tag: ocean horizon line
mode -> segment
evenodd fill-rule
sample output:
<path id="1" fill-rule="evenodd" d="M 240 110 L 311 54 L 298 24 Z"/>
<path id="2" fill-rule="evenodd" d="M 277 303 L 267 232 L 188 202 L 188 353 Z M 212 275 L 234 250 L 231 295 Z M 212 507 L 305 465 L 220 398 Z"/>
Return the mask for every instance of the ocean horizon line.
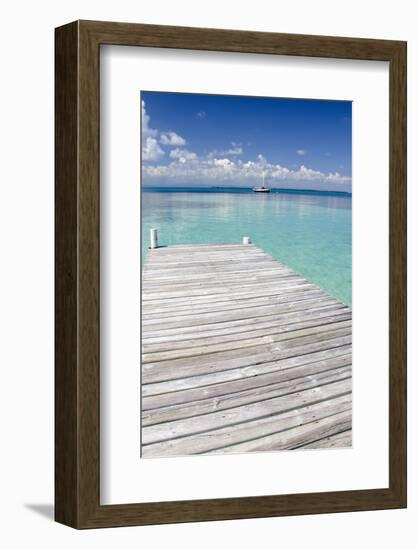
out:
<path id="1" fill-rule="evenodd" d="M 142 186 L 142 191 L 167 192 L 253 192 L 253 187 L 237 186 Z M 270 189 L 271 193 L 303 194 L 330 195 L 351 197 L 353 192 L 345 191 L 308 189 L 310 188 L 297 189 L 281 187 L 271 187 Z"/>

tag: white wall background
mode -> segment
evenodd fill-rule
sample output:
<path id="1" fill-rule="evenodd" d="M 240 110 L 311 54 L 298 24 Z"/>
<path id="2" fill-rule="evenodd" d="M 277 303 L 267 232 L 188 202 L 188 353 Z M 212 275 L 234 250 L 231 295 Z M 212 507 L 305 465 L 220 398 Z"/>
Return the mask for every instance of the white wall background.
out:
<path id="1" fill-rule="evenodd" d="M 415 185 L 417 164 L 415 153 L 417 146 L 417 19 L 413 0 L 386 1 L 352 0 L 343 3 L 330 0 L 283 2 L 263 0 L 245 3 L 240 0 L 212 0 L 204 2 L 153 0 L 150 4 L 123 0 L 76 0 L 56 2 L 10 1 L 2 4 L 0 115 L 1 160 L 0 165 L 0 361 L 2 376 L 0 387 L 0 516 L 2 520 L 0 544 L 8 549 L 32 546 L 46 549 L 107 548 L 178 548 L 275 547 L 339 549 L 371 546 L 383 550 L 396 546 L 405 550 L 415 548 L 417 537 L 416 523 L 417 513 L 417 339 L 413 337 L 417 329 L 417 291 L 413 282 L 417 277 L 417 190 Z M 79 18 L 150 23 L 409 40 L 409 51 L 409 335 L 409 506 L 407 510 L 150 527 L 78 532 L 52 522 L 53 481 L 53 223 L 54 27 Z M 379 182 L 370 182 L 377 192 Z"/>

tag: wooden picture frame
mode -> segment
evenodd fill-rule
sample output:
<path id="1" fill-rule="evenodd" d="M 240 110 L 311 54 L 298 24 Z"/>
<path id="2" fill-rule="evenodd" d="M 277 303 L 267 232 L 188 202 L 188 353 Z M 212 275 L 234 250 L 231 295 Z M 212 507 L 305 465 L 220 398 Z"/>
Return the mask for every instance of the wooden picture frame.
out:
<path id="1" fill-rule="evenodd" d="M 93 528 L 310 514 L 401 508 L 406 507 L 406 42 L 193 28 L 86 21 L 77 21 L 56 29 L 56 329 L 55 480 L 56 484 L 55 521 L 77 528 Z M 390 99 L 389 162 L 389 487 L 378 489 L 202 500 L 100 505 L 100 464 L 99 460 L 100 432 L 99 273 L 99 84 L 100 46 L 107 44 L 150 47 L 381 61 L 389 62 Z"/>

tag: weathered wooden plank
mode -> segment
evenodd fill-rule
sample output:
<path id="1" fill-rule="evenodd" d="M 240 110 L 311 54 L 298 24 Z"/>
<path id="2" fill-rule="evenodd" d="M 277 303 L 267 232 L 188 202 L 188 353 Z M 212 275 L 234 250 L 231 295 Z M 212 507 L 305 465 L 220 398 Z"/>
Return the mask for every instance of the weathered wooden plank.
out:
<path id="1" fill-rule="evenodd" d="M 152 319 L 142 319 L 142 332 L 158 329 L 202 325 L 221 322 L 238 320 L 250 317 L 251 318 L 260 317 L 270 314 L 278 314 L 287 312 L 314 308 L 320 305 L 329 305 L 336 304 L 337 300 L 325 297 L 312 297 L 304 300 L 280 304 L 275 304 L 259 306 L 255 306 L 252 308 L 241 308 L 237 310 L 222 312 L 212 312 L 204 314 L 188 315 L 177 315 L 176 317 L 167 319 L 162 318 Z"/>
<path id="2" fill-rule="evenodd" d="M 267 323 L 259 325 L 252 329 L 222 332 L 220 334 L 208 336 L 199 336 L 187 335 L 187 337 L 180 337 L 169 340 L 158 341 L 153 343 L 145 343 L 141 346 L 143 354 L 150 353 L 187 349 L 204 345 L 209 345 L 230 342 L 244 338 L 254 338 L 277 334 L 285 332 L 291 332 L 300 329 L 323 325 L 330 323 L 351 319 L 351 312 L 346 308 L 344 309 L 317 311 L 316 315 L 304 318 L 298 321 L 293 319 L 286 323 Z M 145 341 L 149 342 L 149 338 Z"/>
<path id="3" fill-rule="evenodd" d="M 273 284 L 276 286 L 283 284 L 311 284 L 304 278 L 298 277 L 293 274 L 282 271 L 284 270 L 266 269 L 268 270 L 252 271 L 245 270 L 232 272 L 212 271 L 209 278 L 204 272 L 199 273 L 179 275 L 174 277 L 157 277 L 149 275 L 148 279 L 143 276 L 142 281 L 144 287 L 146 285 L 147 292 L 155 292 L 155 290 L 162 292 L 179 291 L 183 290 L 198 289 L 202 286 L 213 291 L 213 287 L 219 287 L 220 283 L 229 285 L 232 289 L 237 290 L 240 288 L 251 288 L 253 284 Z"/>
<path id="4" fill-rule="evenodd" d="M 299 448 L 303 444 L 307 444 L 316 440 L 327 436 L 331 436 L 350 429 L 352 424 L 352 416 L 351 407 L 347 410 L 338 412 L 330 416 L 306 423 L 305 424 L 264 437 L 241 443 L 228 447 L 226 452 L 233 453 L 240 453 L 258 451 L 271 451 L 295 449 Z M 227 449 L 219 449 L 212 452 L 213 454 L 224 453 Z"/>
<path id="5" fill-rule="evenodd" d="M 241 367 L 227 368 L 228 364 L 223 370 L 214 371 L 188 376 L 184 371 L 184 377 L 151 383 L 142 383 L 142 396 L 149 396 L 194 389 L 203 391 L 208 386 L 226 382 L 230 382 L 266 374 L 281 372 L 287 373 L 291 376 L 291 371 L 295 366 L 306 365 L 334 357 L 351 353 L 350 338 L 334 340 L 338 345 L 331 349 L 326 342 L 318 343 L 283 352 L 279 358 L 273 361 L 261 362 L 251 359 L 245 362 Z M 319 370 L 317 366 L 313 368 Z"/>
<path id="6" fill-rule="evenodd" d="M 278 263 L 270 257 L 264 254 L 248 255 L 225 252 L 224 254 L 206 255 L 200 257 L 193 255 L 171 258 L 173 257 L 161 258 L 160 261 L 154 261 L 144 264 L 143 271 L 164 271 L 166 268 L 178 270 L 182 268 L 186 269 L 191 268 L 200 268 L 208 265 L 215 268 L 238 266 L 244 263 L 252 266 L 258 262 L 271 264 L 278 269 L 291 269 L 284 264 Z"/>
<path id="7" fill-rule="evenodd" d="M 202 269 L 207 268 L 220 270 L 228 268 L 230 269 L 235 268 L 240 269 L 240 265 L 247 265 L 249 269 L 254 269 L 257 263 L 266 265 L 276 269 L 294 271 L 284 264 L 278 263 L 270 257 L 266 255 L 255 255 L 251 256 L 243 255 L 237 255 L 234 253 L 225 253 L 221 255 L 211 256 L 204 256 L 204 258 L 199 258 L 194 256 L 190 256 L 178 258 L 163 258 L 158 262 L 149 262 L 143 265 L 142 273 L 154 272 L 161 274 L 167 270 L 169 272 L 173 270 L 177 271 L 184 270 L 184 273 L 190 269 Z"/>
<path id="8" fill-rule="evenodd" d="M 250 420 L 284 412 L 311 404 L 343 395 L 351 392 L 351 379 L 346 379 L 328 384 L 312 389 L 305 390 L 289 395 L 282 396 L 225 410 L 165 423 L 142 428 L 142 441 L 143 445 L 203 432 L 226 426 L 240 423 Z"/>
<path id="9" fill-rule="evenodd" d="M 301 426 L 322 418 L 328 418 L 337 413 L 351 410 L 351 395 L 347 394 L 342 396 L 312 404 L 285 412 L 222 428 L 189 436 L 168 440 L 142 447 L 144 457 L 168 456 L 198 454 L 213 452 L 228 452 L 227 448 L 233 450 L 233 445 L 246 441 L 267 436 L 273 434 L 279 434 L 287 430 Z"/>
<path id="10" fill-rule="evenodd" d="M 206 255 L 202 258 L 196 258 L 194 255 L 187 258 L 164 259 L 164 261 L 147 263 L 144 267 L 144 271 L 156 272 L 160 271 L 162 272 L 174 270 L 189 269 L 204 269 L 208 266 L 215 269 L 226 269 L 234 266 L 239 267 L 242 265 L 247 265 L 252 268 L 258 263 L 271 265 L 288 270 L 288 268 L 281 267 L 277 262 L 267 255 L 262 255 L 258 254 L 253 256 L 243 255 L 237 256 L 224 253 L 223 255 L 213 258 Z"/>
<path id="11" fill-rule="evenodd" d="M 142 417 L 142 426 L 149 426 L 175 420 L 197 416 L 217 411 L 229 409 L 235 407 L 295 393 L 304 390 L 313 388 L 334 382 L 351 378 L 351 366 L 345 366 L 307 376 L 304 376 L 284 382 L 274 383 L 264 386 L 256 386 L 246 390 L 240 391 L 235 391 L 227 395 L 195 401 L 180 405 L 175 405 L 148 410 L 143 410 Z"/>
<path id="12" fill-rule="evenodd" d="M 341 448 L 348 448 L 352 446 L 352 429 L 345 430 L 347 431 L 334 434 L 327 437 L 321 437 L 325 434 L 320 434 L 320 439 L 307 444 L 303 443 L 296 448 L 301 449 L 314 449 Z"/>
<path id="13" fill-rule="evenodd" d="M 195 304 L 214 304 L 217 302 L 229 303 L 240 302 L 243 300 L 254 298 L 267 298 L 270 296 L 281 296 L 287 292 L 287 289 L 283 289 L 278 286 L 271 288 L 271 285 L 265 285 L 261 288 L 251 287 L 244 291 L 231 287 L 229 293 L 217 293 L 209 295 L 181 297 L 174 298 L 162 297 L 155 299 L 142 301 L 142 308 L 146 309 L 162 307 L 169 307 L 173 308 L 176 306 L 182 307 Z M 318 292 L 321 290 L 316 288 L 311 284 L 301 284 L 289 292 L 297 294 L 307 291 L 314 291 Z"/>
<path id="14" fill-rule="evenodd" d="M 223 285 L 225 286 L 216 285 L 205 287 L 204 283 L 195 285 L 188 288 L 168 288 L 155 292 L 155 290 L 145 288 L 142 293 L 142 301 L 160 299 L 195 297 L 211 295 L 215 295 L 228 294 L 232 292 L 244 294 L 247 292 L 253 292 L 268 289 L 278 291 L 293 288 L 308 287 L 313 289 L 313 284 L 299 280 L 292 283 L 288 282 L 284 285 L 275 279 L 272 281 L 267 281 L 261 280 L 247 284 L 243 282 L 236 285 Z"/>
<path id="15" fill-rule="evenodd" d="M 169 281 L 194 280 L 200 278 L 208 278 L 208 271 L 212 276 L 216 274 L 226 279 L 228 276 L 232 277 L 236 275 L 240 277 L 244 274 L 255 274 L 264 275 L 268 274 L 275 275 L 285 273 L 289 275 L 289 271 L 278 267 L 272 262 L 260 262 L 248 264 L 243 262 L 239 264 L 217 267 L 208 264 L 199 268 L 173 269 L 153 272 L 149 270 L 144 272 L 142 279 L 144 281 L 149 280 L 150 284 L 153 281 Z"/>
<path id="16" fill-rule="evenodd" d="M 152 278 L 152 281 L 143 280 L 143 284 L 147 294 L 158 292 L 167 294 L 173 292 L 196 290 L 202 290 L 209 291 L 213 294 L 225 285 L 230 291 L 239 292 L 251 292 L 267 285 L 271 286 L 278 290 L 282 287 L 308 285 L 314 286 L 309 281 L 291 274 L 269 270 L 266 272 L 259 272 L 255 275 L 246 272 L 214 275 L 209 278 L 203 274 L 199 275 L 194 275 L 189 278 L 186 277 L 160 279 Z M 242 273 L 246 275 L 242 281 Z"/>
<path id="17" fill-rule="evenodd" d="M 194 291 L 196 297 L 200 296 L 219 294 L 224 294 L 226 290 L 235 293 L 248 293 L 265 290 L 274 290 L 279 292 L 280 288 L 287 287 L 314 286 L 312 283 L 304 279 L 294 277 L 285 281 L 273 274 L 265 275 L 258 274 L 253 276 L 249 275 L 244 281 L 241 276 L 228 280 L 222 279 L 222 284 L 220 285 L 220 277 L 209 280 L 202 278 L 198 280 L 195 278 L 190 282 L 182 282 L 152 285 L 147 283 L 142 285 L 144 288 L 144 297 L 149 295 L 160 294 L 150 299 L 159 299 L 180 298 L 184 296 L 179 293 Z M 200 294 L 196 293 L 200 290 Z"/>
<path id="18" fill-rule="evenodd" d="M 308 378 L 314 375 L 341 367 L 351 366 L 351 356 L 347 349 L 343 349 L 341 355 L 335 355 L 333 350 L 328 350 L 314 354 L 315 362 L 310 362 L 306 359 L 293 358 L 293 364 L 285 364 L 286 368 L 264 373 L 256 371 L 244 371 L 241 378 L 236 378 L 230 381 L 215 382 L 204 386 L 157 394 L 149 393 L 149 385 L 142 385 L 142 410 L 149 410 L 177 405 L 181 405 L 210 398 L 215 398 L 254 388 L 282 383 L 303 377 Z"/>
<path id="19" fill-rule="evenodd" d="M 181 340 L 189 338 L 195 338 L 228 334 L 238 332 L 244 332 L 261 328 L 266 328 L 272 326 L 279 326 L 292 323 L 299 322 L 315 317 L 320 313 L 339 312 L 345 312 L 347 308 L 343 304 L 337 303 L 306 310 L 298 310 L 280 314 L 275 314 L 252 318 L 247 318 L 239 320 L 205 325 L 169 328 L 153 331 L 147 331 L 144 337 L 144 344 L 162 341 L 175 340 Z"/>
<path id="20" fill-rule="evenodd" d="M 265 306 L 269 306 L 274 304 L 278 305 L 290 302 L 292 303 L 307 299 L 313 299 L 328 298 L 324 292 L 315 290 L 311 290 L 303 293 L 285 293 L 261 299 L 254 298 L 254 299 L 249 298 L 233 303 L 228 302 L 224 303 L 217 303 L 205 305 L 189 305 L 188 308 L 159 308 L 151 309 L 148 307 L 143 308 L 142 319 L 153 319 L 155 318 L 162 319 L 180 315 L 192 315 L 216 312 L 221 313 L 234 310 Z"/>
<path id="21" fill-rule="evenodd" d="M 327 350 L 336 351 L 340 348 L 346 349 L 346 346 L 351 346 L 351 335 L 305 345 L 301 345 L 280 351 L 241 355 L 234 359 L 230 359 L 225 363 L 217 363 L 202 365 L 194 362 L 190 365 L 185 365 L 181 368 L 181 372 L 166 369 L 166 365 L 151 368 L 149 372 L 142 372 L 142 381 L 144 385 L 152 384 L 152 391 L 159 393 L 191 388 L 227 380 L 232 380 L 242 377 L 242 372 L 254 372 L 255 367 L 260 373 L 271 372 L 280 368 L 286 368 L 288 361 L 294 358 L 308 356 L 315 352 Z M 146 389 L 149 393 L 151 388 Z"/>
<path id="22" fill-rule="evenodd" d="M 203 269 L 208 267 L 220 270 L 225 267 L 235 267 L 240 268 L 241 265 L 246 264 L 252 269 L 259 263 L 264 263 L 277 269 L 285 271 L 293 271 L 284 265 L 276 263 L 274 260 L 264 255 L 250 256 L 252 257 L 242 256 L 230 256 L 230 254 L 223 254 L 225 255 L 214 257 L 205 257 L 204 260 L 191 257 L 179 259 L 168 259 L 157 263 L 155 262 L 145 264 L 142 272 L 147 274 L 151 272 L 160 273 L 183 269 L 185 273 L 189 269 Z"/>
<path id="23" fill-rule="evenodd" d="M 329 298 L 328 294 L 309 283 L 300 283 L 296 279 L 292 282 L 278 283 L 276 280 L 268 285 L 263 284 L 259 287 L 242 288 L 224 285 L 223 290 L 229 288 L 229 292 L 215 292 L 219 287 L 212 286 L 213 293 L 186 297 L 184 296 L 177 296 L 169 297 L 164 293 L 159 293 L 159 298 L 151 300 L 142 300 L 142 306 L 144 313 L 155 313 L 159 310 L 164 311 L 194 309 L 210 307 L 215 308 L 223 305 L 240 305 L 246 301 L 261 301 L 266 302 L 271 299 L 275 300 L 284 299 L 288 301 L 286 298 L 293 294 L 294 299 L 306 297 L 308 293 L 318 296 L 322 295 Z M 188 288 L 188 292 L 203 290 L 201 285 Z M 187 287 L 184 287 L 180 292 L 186 292 Z M 206 287 L 205 291 L 210 290 Z"/>
<path id="24" fill-rule="evenodd" d="M 351 342 L 351 329 L 348 327 L 311 336 L 306 336 L 293 340 L 285 340 L 279 343 L 267 344 L 240 349 L 236 349 L 206 354 L 198 358 L 188 357 L 170 360 L 166 362 L 142 363 L 142 383 L 148 383 L 169 380 L 186 376 L 193 376 L 231 369 L 256 364 L 274 361 L 288 357 L 322 349 L 328 349 L 332 347 L 331 340 L 337 340 L 333 345 L 343 345 Z"/>
<path id="25" fill-rule="evenodd" d="M 348 327 L 351 328 L 351 320 L 349 315 L 349 318 L 340 320 L 334 320 L 329 323 L 321 324 L 314 324 L 311 326 L 295 329 L 283 331 L 273 332 L 269 334 L 242 337 L 240 340 L 235 340 L 227 342 L 220 342 L 209 344 L 203 343 L 193 347 L 147 353 L 142 353 L 142 363 L 146 363 L 164 361 L 189 357 L 204 356 L 204 355 L 222 351 L 246 348 L 279 342 L 311 335 L 317 335 L 323 333 Z"/>
<path id="26" fill-rule="evenodd" d="M 248 255 L 222 254 L 221 256 L 215 257 L 211 257 L 207 255 L 200 259 L 190 255 L 188 258 L 183 258 L 180 263 L 181 268 L 197 267 L 211 265 L 218 267 L 225 265 L 238 265 L 243 261 L 248 264 L 260 262 L 260 260 L 264 261 L 275 262 L 271 258 L 264 254 Z M 171 268 L 178 269 L 179 263 L 177 259 L 171 259 L 169 258 L 162 261 L 152 261 L 151 263 L 145 264 L 143 271 L 164 271 Z"/>
<path id="27" fill-rule="evenodd" d="M 181 273 L 171 275 L 164 275 L 158 276 L 151 274 L 142 277 L 143 284 L 149 284 L 150 289 L 157 287 L 163 290 L 166 288 L 173 288 L 179 285 L 182 287 L 191 287 L 200 281 L 204 281 L 208 285 L 215 282 L 216 278 L 220 281 L 228 281 L 239 286 L 243 283 L 242 279 L 250 278 L 252 275 L 260 280 L 271 279 L 279 279 L 281 274 L 287 278 L 289 282 L 296 278 L 301 282 L 306 282 L 305 278 L 297 277 L 292 274 L 272 266 L 265 268 L 261 266 L 258 268 L 250 270 L 243 267 L 239 270 L 210 270 L 210 277 L 207 276 L 207 270 L 203 270 L 194 273 L 187 270 Z"/>

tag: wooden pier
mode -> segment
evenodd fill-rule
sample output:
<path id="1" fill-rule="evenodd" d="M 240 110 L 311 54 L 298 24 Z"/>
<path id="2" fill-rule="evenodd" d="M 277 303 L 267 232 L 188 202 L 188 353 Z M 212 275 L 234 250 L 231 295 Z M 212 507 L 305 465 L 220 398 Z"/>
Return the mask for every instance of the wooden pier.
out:
<path id="1" fill-rule="evenodd" d="M 282 449 L 351 447 L 352 380 L 351 375 L 351 309 L 270 256 L 253 244 L 183 245 L 150 249 L 144 266 L 142 289 L 142 365 L 141 450 L 143 458 L 181 455 L 271 451 Z"/>

